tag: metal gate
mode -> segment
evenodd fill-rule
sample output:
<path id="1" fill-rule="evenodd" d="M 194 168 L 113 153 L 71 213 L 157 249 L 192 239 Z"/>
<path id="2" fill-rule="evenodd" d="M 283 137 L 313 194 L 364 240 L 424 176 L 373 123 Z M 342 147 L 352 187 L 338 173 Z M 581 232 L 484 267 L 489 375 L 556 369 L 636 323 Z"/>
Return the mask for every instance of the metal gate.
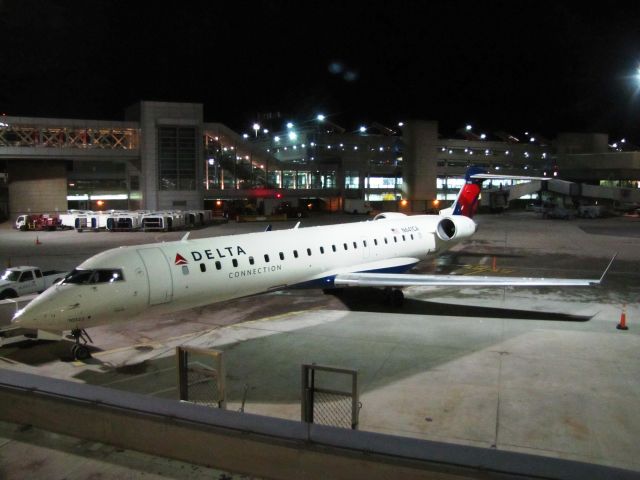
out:
<path id="1" fill-rule="evenodd" d="M 137 250 L 142 259 L 147 271 L 149 284 L 149 305 L 155 305 L 165 303 L 171 301 L 173 293 L 173 286 L 171 273 L 169 264 L 165 256 L 160 248 L 148 248 Z"/>
<path id="2" fill-rule="evenodd" d="M 226 385 L 223 358 L 223 352 L 211 349 L 204 349 L 193 347 L 187 347 L 177 346 L 176 351 L 178 370 L 179 396 L 181 400 L 203 405 L 226 409 L 226 395 L 225 391 Z"/>
<path id="3" fill-rule="evenodd" d="M 302 364 L 302 391 L 301 420 L 304 422 L 346 428 L 357 429 L 360 406 L 357 379 L 357 370 L 310 364 Z"/>

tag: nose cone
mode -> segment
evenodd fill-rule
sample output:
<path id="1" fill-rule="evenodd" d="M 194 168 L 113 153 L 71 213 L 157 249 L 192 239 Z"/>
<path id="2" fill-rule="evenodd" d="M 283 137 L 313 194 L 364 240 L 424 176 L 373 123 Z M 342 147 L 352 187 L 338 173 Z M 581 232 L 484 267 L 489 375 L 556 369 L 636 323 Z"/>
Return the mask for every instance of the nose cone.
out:
<path id="1" fill-rule="evenodd" d="M 50 330 L 59 330 L 64 329 L 71 312 L 79 306 L 67 292 L 60 291 L 58 286 L 49 289 L 37 297 L 16 313 L 12 320 L 12 325 L 26 328 Z"/>

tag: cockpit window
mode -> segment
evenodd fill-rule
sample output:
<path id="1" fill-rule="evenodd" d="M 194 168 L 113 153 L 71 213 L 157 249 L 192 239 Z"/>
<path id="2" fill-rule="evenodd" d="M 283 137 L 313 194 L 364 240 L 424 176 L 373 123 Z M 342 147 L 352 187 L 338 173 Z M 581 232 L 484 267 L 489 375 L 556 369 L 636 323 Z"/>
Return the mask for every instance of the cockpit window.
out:
<path id="1" fill-rule="evenodd" d="M 99 269 L 87 270 L 75 269 L 63 279 L 62 284 L 87 284 L 110 283 L 117 281 L 123 281 L 124 279 L 123 274 L 121 269 Z"/>

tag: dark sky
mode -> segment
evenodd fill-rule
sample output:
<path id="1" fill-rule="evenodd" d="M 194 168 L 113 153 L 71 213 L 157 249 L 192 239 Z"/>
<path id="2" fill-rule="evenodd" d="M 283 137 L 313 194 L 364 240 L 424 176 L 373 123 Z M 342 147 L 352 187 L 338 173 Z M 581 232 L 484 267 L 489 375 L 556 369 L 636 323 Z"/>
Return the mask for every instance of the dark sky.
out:
<path id="1" fill-rule="evenodd" d="M 0 0 L 0 112 L 10 115 L 122 119 L 124 108 L 139 99 L 204 102 L 206 121 L 220 121 L 240 131 L 248 131 L 258 112 L 278 111 L 312 119 L 320 111 L 349 128 L 375 121 L 391 125 L 408 118 L 437 119 L 445 133 L 470 122 L 488 131 L 502 129 L 516 133 L 526 129 L 554 137 L 558 131 L 602 131 L 640 143 L 640 100 L 633 77 L 640 62 L 640 2 L 599 2 L 591 8 L 586 2 L 504 1 L 274 1 L 141 2 Z"/>

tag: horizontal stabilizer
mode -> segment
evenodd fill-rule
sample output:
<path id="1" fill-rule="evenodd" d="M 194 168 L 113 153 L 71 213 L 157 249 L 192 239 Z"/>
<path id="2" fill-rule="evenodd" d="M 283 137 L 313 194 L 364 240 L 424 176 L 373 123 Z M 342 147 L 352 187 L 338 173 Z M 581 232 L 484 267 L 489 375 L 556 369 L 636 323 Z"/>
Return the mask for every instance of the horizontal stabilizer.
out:
<path id="1" fill-rule="evenodd" d="M 531 176 L 509 175 L 494 174 L 482 173 L 477 173 L 479 174 L 474 174 L 470 176 L 470 178 L 477 179 L 483 179 L 494 180 L 498 179 L 513 180 L 551 180 L 551 177 L 537 177 Z"/>
<path id="2" fill-rule="evenodd" d="M 339 286 L 397 287 L 416 286 L 450 286 L 454 287 L 467 286 L 490 286 L 505 287 L 509 286 L 530 287 L 561 286 L 588 286 L 600 284 L 601 279 L 579 279 L 545 278 L 511 277 L 487 276 L 447 275 L 394 274 L 374 273 L 351 273 L 349 274 L 340 274 L 335 277 L 334 285 Z"/>

